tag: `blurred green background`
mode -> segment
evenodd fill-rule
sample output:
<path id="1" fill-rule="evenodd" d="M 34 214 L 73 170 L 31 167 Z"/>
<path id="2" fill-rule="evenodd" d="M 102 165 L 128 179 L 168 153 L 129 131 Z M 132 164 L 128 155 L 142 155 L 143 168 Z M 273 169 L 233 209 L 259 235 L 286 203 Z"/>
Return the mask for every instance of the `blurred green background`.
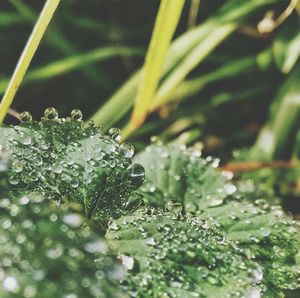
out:
<path id="1" fill-rule="evenodd" d="M 225 1 L 192 0 L 186 1 L 174 36 L 175 44 L 166 57 L 172 62 L 160 79 L 159 86 L 164 86 L 164 82 L 171 82 L 171 90 L 160 104 L 153 109 L 142 126 L 134 130 L 128 138 L 139 151 L 149 144 L 153 134 L 165 142 L 176 142 L 198 146 L 207 155 L 219 156 L 224 167 L 247 179 L 258 183 L 263 195 L 280 196 L 288 209 L 296 213 L 300 212 L 300 185 L 299 172 L 300 142 L 300 68 L 298 60 L 300 50 L 299 1 L 267 0 L 229 0 Z M 11 113 L 29 110 L 36 119 L 41 117 L 46 107 L 55 106 L 62 117 L 68 116 L 73 108 L 81 109 L 87 120 L 91 117 L 105 129 L 112 126 L 123 128 L 129 121 L 138 83 L 130 78 L 143 64 L 160 4 L 159 0 L 64 0 L 60 4 L 14 100 Z M 1 0 L 0 5 L 0 91 L 1 97 L 45 1 Z M 10 115 L 6 119 L 6 124 L 17 123 L 16 117 Z M 182 78 L 178 81 L 172 80 L 174 74 Z"/>

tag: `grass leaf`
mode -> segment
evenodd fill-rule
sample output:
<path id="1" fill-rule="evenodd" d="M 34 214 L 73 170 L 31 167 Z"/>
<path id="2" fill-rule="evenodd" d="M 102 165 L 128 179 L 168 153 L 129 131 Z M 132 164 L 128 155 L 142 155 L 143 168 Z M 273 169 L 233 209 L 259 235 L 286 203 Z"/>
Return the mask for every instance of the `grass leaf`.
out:
<path id="1" fill-rule="evenodd" d="M 12 102 L 15 95 L 20 85 L 27 70 L 32 59 L 43 36 L 59 3 L 61 0 L 48 0 L 45 5 L 36 24 L 30 37 L 20 58 L 3 98 L 0 104 L 0 123 L 2 123 Z"/>
<path id="2" fill-rule="evenodd" d="M 131 120 L 133 127 L 139 127 L 141 123 L 143 123 L 149 109 L 150 104 L 159 82 L 163 67 L 163 64 L 173 35 L 179 21 L 184 4 L 184 0 L 166 0 L 161 2 L 150 44 L 146 57 L 145 63 L 142 72 L 142 77 L 135 101 L 135 104 Z"/>

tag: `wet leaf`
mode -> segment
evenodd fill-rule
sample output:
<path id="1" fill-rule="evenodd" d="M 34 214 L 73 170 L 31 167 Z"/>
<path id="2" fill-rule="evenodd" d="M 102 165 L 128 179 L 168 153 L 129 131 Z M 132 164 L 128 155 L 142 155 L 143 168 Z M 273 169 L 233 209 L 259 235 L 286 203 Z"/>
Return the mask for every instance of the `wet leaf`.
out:
<path id="1" fill-rule="evenodd" d="M 25 188 L 29 190 L 34 190 L 58 201 L 69 201 L 75 203 L 79 203 L 87 217 L 95 222 L 105 223 L 111 217 L 116 217 L 125 212 L 132 205 L 132 201 L 138 200 L 138 195 L 134 192 L 142 183 L 144 179 L 144 170 L 140 165 L 132 164 L 131 158 L 133 149 L 131 145 L 120 145 L 114 135 L 104 135 L 99 128 L 93 126 L 85 127 L 82 118 L 82 114 L 78 109 L 72 112 L 72 118 L 59 119 L 56 109 L 50 108 L 45 111 L 45 118 L 40 122 L 31 121 L 31 117 L 26 112 L 21 114 L 22 123 L 12 128 L 0 128 L 0 146 L 12 154 L 9 170 L 10 182 L 13 188 Z"/>
<path id="2" fill-rule="evenodd" d="M 242 297 L 256 293 L 260 293 L 259 285 L 262 277 L 262 268 L 257 264 L 247 259 L 241 250 L 225 238 L 223 234 L 219 232 L 217 228 L 207 222 L 196 217 L 180 218 L 180 214 L 176 213 L 141 209 L 134 214 L 120 218 L 113 223 L 106 235 L 109 244 L 127 269 L 127 273 L 121 283 L 122 288 L 132 297 Z"/>
<path id="3" fill-rule="evenodd" d="M 59 208 L 46 198 L 39 194 L 35 194 L 4 191 L 4 179 L 0 178 L 1 185 L 0 198 L 0 296 L 4 298 L 22 297 L 26 298 L 43 297 L 47 298 L 56 297 L 86 297 L 93 298 L 126 297 L 118 287 L 118 281 L 122 276 L 123 269 L 113 258 L 104 255 L 108 252 L 108 247 L 104 239 L 98 235 L 85 225 L 83 216 L 67 207 Z"/>
<path id="4" fill-rule="evenodd" d="M 244 253 L 248 258 L 254 260 L 262 269 L 264 273 L 261 290 L 271 297 L 278 297 L 286 290 L 300 289 L 300 265 L 299 258 L 300 244 L 299 223 L 286 216 L 280 206 L 270 206 L 263 198 L 257 197 L 253 200 L 253 195 L 247 199 L 244 194 L 239 192 L 237 188 L 231 181 L 232 174 L 228 172 L 219 173 L 213 168 L 217 167 L 218 161 L 209 157 L 205 159 L 200 157 L 200 152 L 175 145 L 153 145 L 136 158 L 145 166 L 147 181 L 141 189 L 145 196 L 147 206 L 165 206 L 165 209 L 176 209 L 178 202 L 182 204 L 183 215 L 189 216 L 190 211 L 197 215 L 198 220 L 206 220 L 209 224 L 214 226 L 224 233 L 226 239 L 233 241 Z"/>

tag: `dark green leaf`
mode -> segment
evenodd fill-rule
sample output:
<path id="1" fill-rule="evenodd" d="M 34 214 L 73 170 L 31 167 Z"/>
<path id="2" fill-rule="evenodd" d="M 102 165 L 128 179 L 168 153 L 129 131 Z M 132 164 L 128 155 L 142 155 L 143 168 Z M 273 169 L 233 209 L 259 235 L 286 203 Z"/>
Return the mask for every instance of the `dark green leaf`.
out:
<path id="1" fill-rule="evenodd" d="M 111 136 L 101 134 L 100 129 L 92 126 L 86 128 L 81 120 L 81 111 L 72 111 L 73 118 L 57 119 L 57 112 L 53 109 L 48 109 L 45 113 L 46 119 L 40 122 L 28 121 L 12 128 L 0 128 L 1 139 L 0 146 L 12 152 L 12 158 L 9 170 L 10 182 L 13 188 L 24 188 L 36 191 L 59 201 L 63 200 L 80 203 L 87 217 L 96 221 L 105 222 L 109 218 L 118 216 L 126 211 L 139 196 L 133 192 L 142 184 L 144 177 L 144 170 L 139 164 L 132 164 L 131 159 L 133 151 L 132 145 L 118 145 L 119 134 L 118 130 L 111 130 Z M 31 119 L 27 114 L 20 115 L 27 121 Z"/>
<path id="2" fill-rule="evenodd" d="M 41 297 L 47 298 L 60 297 L 82 297 L 95 298 L 126 297 L 118 287 L 118 280 L 122 275 L 123 268 L 111 258 L 103 254 L 109 251 L 105 241 L 86 226 L 83 227 L 84 219 L 81 215 L 69 209 L 65 206 L 60 209 L 47 199 L 38 194 L 26 194 L 7 192 L 3 193 L 3 179 L 0 179 L 1 188 L 0 195 L 0 290 L 0 298 L 22 297 L 26 298 Z"/>
<path id="3" fill-rule="evenodd" d="M 136 159 L 145 166 L 147 180 L 142 190 L 145 194 L 147 205 L 156 207 L 158 205 L 170 209 L 178 208 L 178 202 L 182 203 L 184 212 L 194 212 L 199 219 L 206 220 L 223 231 L 226 238 L 234 242 L 249 258 L 254 260 L 263 268 L 264 276 L 262 280 L 267 295 L 274 297 L 280 296 L 284 290 L 292 290 L 300 288 L 300 264 L 299 257 L 300 245 L 299 224 L 284 214 L 279 206 L 270 207 L 262 198 L 256 197 L 255 201 L 248 200 L 238 193 L 235 185 L 227 177 L 229 173 L 218 174 L 214 168 L 219 161 L 210 158 L 200 159 L 200 153 L 192 149 L 188 150 L 184 147 L 155 145 L 150 147 Z"/>

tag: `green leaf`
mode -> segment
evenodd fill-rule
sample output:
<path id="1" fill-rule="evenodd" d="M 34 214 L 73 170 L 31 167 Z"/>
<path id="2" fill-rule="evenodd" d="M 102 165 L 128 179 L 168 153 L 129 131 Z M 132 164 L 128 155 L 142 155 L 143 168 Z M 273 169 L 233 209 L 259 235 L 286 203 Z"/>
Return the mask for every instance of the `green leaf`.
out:
<path id="1" fill-rule="evenodd" d="M 206 220 L 211 224 L 219 228 L 229 240 L 233 241 L 249 258 L 256 261 L 258 265 L 262 267 L 264 274 L 262 283 L 265 287 L 267 297 L 280 297 L 285 290 L 292 290 L 299 289 L 300 268 L 299 255 L 300 246 L 299 223 L 286 216 L 279 206 L 270 206 L 262 198 L 255 196 L 255 200 L 245 198 L 237 189 L 230 179 L 232 175 L 226 172 L 221 174 L 216 172 L 215 168 L 218 164 L 218 160 L 209 158 L 203 159 L 199 157 L 201 152 L 174 145 L 164 146 L 160 145 L 154 145 L 147 148 L 145 152 L 138 156 L 137 160 L 144 165 L 147 179 L 141 190 L 145 195 L 145 202 L 147 206 L 164 206 L 169 210 L 178 208 L 178 202 L 182 205 L 183 213 L 189 216 L 190 212 L 197 215 L 198 220 Z"/>
<path id="2" fill-rule="evenodd" d="M 43 297 L 47 298 L 58 297 L 84 297 L 95 298 L 126 297 L 118 287 L 118 282 L 124 269 L 112 258 L 103 254 L 109 253 L 107 245 L 103 239 L 84 224 L 84 218 L 79 214 L 65 206 L 61 208 L 49 203 L 48 199 L 39 194 L 33 194 L 21 192 L 4 192 L 1 186 L 0 195 L 0 260 L 0 294 L 1 298 L 25 297 Z M 4 186 L 4 179 L 0 177 L 0 185 Z"/>
<path id="3" fill-rule="evenodd" d="M 200 159 L 201 152 L 196 150 L 185 150 L 185 147 L 176 145 L 162 146 L 149 146 L 146 151 L 135 158 L 144 166 L 147 178 L 145 184 L 140 188 L 145 197 L 145 201 L 151 206 L 157 206 L 162 207 L 170 200 L 181 203 L 187 212 L 192 212 L 198 209 L 198 202 L 202 210 L 213 204 L 222 203 L 227 194 L 224 189 L 225 182 L 225 178 L 216 174 L 214 168 L 209 164 L 212 164 L 215 168 L 218 164 L 218 160 L 210 159 Z"/>
<path id="4" fill-rule="evenodd" d="M 212 226 L 207 222 L 196 217 L 180 218 L 179 214 L 156 211 L 150 210 L 140 210 L 131 215 L 123 217 L 113 222 L 106 235 L 109 244 L 118 257 L 128 269 L 124 279 L 121 284 L 125 291 L 133 297 L 233 297 L 240 295 L 246 296 L 260 291 L 256 284 L 260 283 L 261 268 L 256 264 L 245 257 L 241 251 L 237 248 Z"/>
<path id="5" fill-rule="evenodd" d="M 42 193 L 47 197 L 61 201 L 69 201 L 79 204 L 88 218 L 98 223 L 104 223 L 111 217 L 116 217 L 131 209 L 133 203 L 140 198 L 135 191 L 142 183 L 144 178 L 144 169 L 138 164 L 132 164 L 131 158 L 134 152 L 132 145 L 126 143 L 121 145 L 116 141 L 120 138 L 118 129 L 111 129 L 111 135 L 104 135 L 99 128 L 93 126 L 85 127 L 79 110 L 71 111 L 72 118 L 59 119 L 56 109 L 50 108 L 45 111 L 45 118 L 40 122 L 32 121 L 29 113 L 25 112 L 20 116 L 23 121 L 20 125 L 13 128 L 0 128 L 0 147 L 5 148 L 13 153 L 9 170 L 10 182 L 13 188 L 24 188 Z"/>

